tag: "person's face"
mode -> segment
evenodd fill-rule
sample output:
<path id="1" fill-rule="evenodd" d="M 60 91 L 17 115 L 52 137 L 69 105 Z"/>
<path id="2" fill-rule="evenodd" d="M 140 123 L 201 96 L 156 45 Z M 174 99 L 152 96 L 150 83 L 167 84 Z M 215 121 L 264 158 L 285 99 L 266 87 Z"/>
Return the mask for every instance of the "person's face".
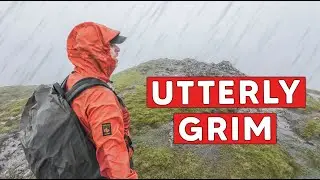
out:
<path id="1" fill-rule="evenodd" d="M 113 44 L 110 44 L 111 50 L 110 51 L 112 52 L 110 52 L 113 59 L 117 60 L 118 54 L 119 56 L 120 49 L 117 45 Z"/>

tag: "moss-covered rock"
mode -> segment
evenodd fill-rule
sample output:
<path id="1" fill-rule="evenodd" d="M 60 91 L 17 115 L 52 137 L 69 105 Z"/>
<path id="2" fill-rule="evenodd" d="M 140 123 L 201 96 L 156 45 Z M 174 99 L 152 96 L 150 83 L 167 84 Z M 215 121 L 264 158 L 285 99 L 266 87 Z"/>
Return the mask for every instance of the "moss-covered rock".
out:
<path id="1" fill-rule="evenodd" d="M 307 113 L 312 113 L 310 112 L 316 111 L 320 112 L 320 101 L 317 99 L 309 95 L 307 95 L 307 107 L 305 109 Z"/>
<path id="2" fill-rule="evenodd" d="M 316 138 L 320 139 L 320 118 L 318 117 L 316 118 L 307 120 L 305 125 L 302 130 L 302 134 L 301 134 L 304 138 L 309 139 Z"/>

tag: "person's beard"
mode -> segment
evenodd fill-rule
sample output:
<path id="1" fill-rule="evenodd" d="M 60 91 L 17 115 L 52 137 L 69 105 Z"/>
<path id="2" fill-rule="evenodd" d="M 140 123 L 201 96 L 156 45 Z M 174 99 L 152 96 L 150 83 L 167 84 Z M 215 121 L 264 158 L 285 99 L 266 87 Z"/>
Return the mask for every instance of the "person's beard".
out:
<path id="1" fill-rule="evenodd" d="M 119 66 L 118 65 L 118 61 L 117 54 L 114 50 L 115 49 L 111 48 L 110 51 L 111 58 L 115 61 L 115 67 Z"/>
<path id="2" fill-rule="evenodd" d="M 118 66 L 118 60 L 119 59 L 115 58 L 114 59 L 116 63 L 115 64 L 115 68 L 119 67 Z"/>

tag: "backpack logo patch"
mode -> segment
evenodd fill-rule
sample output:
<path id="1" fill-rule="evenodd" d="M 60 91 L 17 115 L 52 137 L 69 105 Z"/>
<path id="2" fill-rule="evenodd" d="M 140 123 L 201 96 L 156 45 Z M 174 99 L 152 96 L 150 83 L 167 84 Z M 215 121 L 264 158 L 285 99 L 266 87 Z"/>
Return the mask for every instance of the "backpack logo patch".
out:
<path id="1" fill-rule="evenodd" d="M 102 128 L 103 136 L 107 136 L 112 134 L 111 129 L 111 123 L 104 123 L 103 125 L 102 123 Z"/>

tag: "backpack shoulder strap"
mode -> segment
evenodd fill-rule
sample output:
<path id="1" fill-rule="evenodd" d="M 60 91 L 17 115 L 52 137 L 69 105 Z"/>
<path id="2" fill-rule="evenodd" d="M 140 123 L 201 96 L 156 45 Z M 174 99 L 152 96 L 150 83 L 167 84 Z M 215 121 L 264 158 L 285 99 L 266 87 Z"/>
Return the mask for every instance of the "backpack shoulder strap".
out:
<path id="1" fill-rule="evenodd" d="M 69 78 L 69 74 L 63 81 L 61 84 L 61 86 L 64 90 L 65 89 L 67 80 Z"/>
<path id="2" fill-rule="evenodd" d="M 53 84 L 53 87 L 58 94 L 62 97 L 65 98 L 65 89 L 64 91 L 66 84 L 66 82 L 69 76 L 69 74 L 63 81 L 61 84 L 57 82 Z"/>
<path id="3" fill-rule="evenodd" d="M 111 90 L 117 97 L 120 103 L 124 106 L 124 104 L 121 98 L 117 95 L 115 91 L 113 91 L 111 87 L 106 83 L 96 78 L 90 77 L 86 78 L 85 78 L 78 81 L 69 91 L 65 93 L 65 97 L 68 103 L 71 104 L 71 103 L 80 93 L 89 88 L 96 86 L 103 86 Z"/>
<path id="4" fill-rule="evenodd" d="M 107 84 L 98 79 L 89 77 L 80 80 L 76 83 L 73 86 L 67 93 L 66 91 L 65 97 L 68 102 L 69 103 L 70 103 L 83 91 L 94 86 L 104 86 L 111 89 Z"/>

